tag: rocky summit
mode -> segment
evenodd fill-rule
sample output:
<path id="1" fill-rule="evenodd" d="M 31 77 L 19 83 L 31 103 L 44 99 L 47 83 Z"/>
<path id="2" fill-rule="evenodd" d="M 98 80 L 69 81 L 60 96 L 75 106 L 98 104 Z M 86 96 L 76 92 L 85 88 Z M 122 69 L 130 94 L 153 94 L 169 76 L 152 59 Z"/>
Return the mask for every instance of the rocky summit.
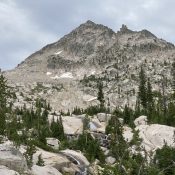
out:
<path id="1" fill-rule="evenodd" d="M 100 24 L 96 24 L 92 21 L 88 21 L 81 25 L 55 43 L 49 44 L 27 58 L 14 69 L 4 73 L 8 80 L 16 88 L 28 94 L 29 98 L 37 96 L 34 90 L 39 89 L 39 95 L 48 100 L 56 110 L 71 110 L 77 106 L 84 108 L 90 105 L 99 103 L 96 99 L 97 93 L 97 87 L 96 82 L 100 79 L 103 81 L 105 94 L 105 99 L 109 100 L 111 109 L 116 106 L 123 106 L 129 103 L 130 108 L 135 105 L 138 88 L 138 76 L 141 66 L 145 67 L 147 76 L 151 78 L 151 82 L 154 90 L 160 91 L 161 89 L 162 78 L 166 77 L 166 93 L 171 93 L 171 89 L 167 88 L 170 84 L 172 77 L 172 63 L 175 57 L 175 49 L 174 45 L 164 40 L 158 38 L 148 30 L 136 31 L 129 30 L 126 25 L 122 25 L 119 31 L 116 32 L 109 28 Z"/>

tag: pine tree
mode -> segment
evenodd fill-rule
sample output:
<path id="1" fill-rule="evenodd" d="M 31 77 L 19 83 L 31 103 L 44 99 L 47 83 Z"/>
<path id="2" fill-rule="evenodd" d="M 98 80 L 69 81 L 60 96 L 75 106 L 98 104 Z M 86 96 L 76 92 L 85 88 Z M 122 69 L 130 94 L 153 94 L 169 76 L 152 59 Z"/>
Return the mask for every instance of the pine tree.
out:
<path id="1" fill-rule="evenodd" d="M 52 133 L 52 137 L 58 138 L 60 140 L 64 140 L 65 139 L 64 130 L 62 122 L 62 118 L 60 116 L 60 119 L 55 122 L 54 119 L 52 122 L 50 128 Z"/>
<path id="2" fill-rule="evenodd" d="M 5 134 L 6 122 L 5 117 L 5 113 L 1 108 L 0 113 L 0 135 L 4 135 Z"/>
<path id="3" fill-rule="evenodd" d="M 153 95 L 152 88 L 149 77 L 147 83 L 147 110 L 150 116 L 152 116 L 152 114 L 154 107 Z"/>
<path id="4" fill-rule="evenodd" d="M 172 87 L 174 94 L 173 94 L 175 98 L 175 60 L 172 64 Z"/>
<path id="5" fill-rule="evenodd" d="M 162 104 L 164 119 L 166 122 L 167 118 L 167 99 L 165 90 L 166 86 L 166 79 L 164 75 L 162 73 L 162 81 L 161 79 L 162 83 L 161 81 L 162 87 Z"/>
<path id="6" fill-rule="evenodd" d="M 38 157 L 38 162 L 35 164 L 39 166 L 44 166 L 44 162 L 42 158 L 42 154 L 41 153 Z"/>
<path id="7" fill-rule="evenodd" d="M 112 116 L 108 123 L 107 127 L 106 128 L 106 134 L 109 135 L 110 135 L 110 143 L 109 147 L 111 151 L 111 153 L 116 159 L 119 163 L 118 162 L 118 167 L 121 172 L 123 171 L 123 165 L 122 161 L 124 160 L 126 161 L 129 157 L 129 153 L 127 144 L 123 136 L 123 128 L 121 124 L 116 116 Z"/>
<path id="8" fill-rule="evenodd" d="M 104 98 L 103 87 L 103 83 L 101 82 L 99 82 L 97 86 L 98 90 L 97 99 L 99 100 L 100 104 L 100 108 L 103 109 L 104 109 L 104 102 L 105 102 Z"/>
<path id="9" fill-rule="evenodd" d="M 83 132 L 84 132 L 89 129 L 89 124 L 90 118 L 89 120 L 88 115 L 86 115 L 83 120 Z"/>
<path id="10" fill-rule="evenodd" d="M 57 124 L 59 124 L 59 131 L 60 135 L 59 138 L 60 140 L 64 140 L 65 138 L 64 129 L 61 115 L 58 122 L 58 120 L 57 119 Z"/>
<path id="11" fill-rule="evenodd" d="M 5 117 L 6 119 L 6 113 L 8 109 L 7 108 L 7 101 L 10 96 L 11 98 L 11 94 L 10 89 L 7 84 L 7 81 L 3 75 L 1 73 L 0 78 L 0 135 L 4 135 L 6 126 L 6 122 Z"/>
<path id="12" fill-rule="evenodd" d="M 27 163 L 28 167 L 31 168 L 33 164 L 33 155 L 36 151 L 36 149 L 34 145 L 31 141 L 29 141 L 27 147 L 27 151 L 26 149 L 25 155 L 24 153 Z"/>
<path id="13" fill-rule="evenodd" d="M 139 76 L 139 82 L 140 80 L 139 85 L 139 91 L 138 96 L 140 100 L 142 106 L 145 111 L 146 111 L 147 107 L 147 94 L 146 81 L 146 77 L 143 67 L 141 67 L 141 70 Z"/>
<path id="14" fill-rule="evenodd" d="M 175 171 L 175 163 L 174 165 L 175 159 L 175 148 L 170 147 L 166 144 L 162 147 L 164 148 L 158 149 L 157 148 L 156 153 L 154 157 L 154 162 L 160 170 L 160 172 L 161 172 L 166 175 L 173 175 Z"/>
<path id="15" fill-rule="evenodd" d="M 131 118 L 131 112 L 127 105 L 126 104 L 123 112 L 124 117 L 123 115 L 124 123 L 126 124 L 130 124 Z"/>
<path id="16" fill-rule="evenodd" d="M 10 96 L 11 98 L 11 94 L 8 84 L 7 86 L 7 81 L 3 75 L 0 75 L 0 108 L 3 109 L 1 108 L 6 108 L 7 100 Z"/>

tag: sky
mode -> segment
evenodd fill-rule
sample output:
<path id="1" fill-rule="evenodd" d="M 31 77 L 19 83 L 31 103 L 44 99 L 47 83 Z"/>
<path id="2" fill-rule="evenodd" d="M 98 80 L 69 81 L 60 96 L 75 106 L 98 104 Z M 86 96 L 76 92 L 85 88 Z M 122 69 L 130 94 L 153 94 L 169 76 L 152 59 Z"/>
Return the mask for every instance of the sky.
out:
<path id="1" fill-rule="evenodd" d="M 43 47 L 47 44 L 57 41 L 61 37 L 68 33 L 81 24 L 89 20 L 99 24 L 102 24 L 109 27 L 115 31 L 119 30 L 122 24 L 126 24 L 129 29 L 136 30 L 138 31 L 143 29 L 147 29 L 157 36 L 175 44 L 175 1 L 173 0 L 0 0 L 0 68 L 3 70 L 7 70 L 12 69 L 18 65 L 22 61 L 30 55 Z"/>

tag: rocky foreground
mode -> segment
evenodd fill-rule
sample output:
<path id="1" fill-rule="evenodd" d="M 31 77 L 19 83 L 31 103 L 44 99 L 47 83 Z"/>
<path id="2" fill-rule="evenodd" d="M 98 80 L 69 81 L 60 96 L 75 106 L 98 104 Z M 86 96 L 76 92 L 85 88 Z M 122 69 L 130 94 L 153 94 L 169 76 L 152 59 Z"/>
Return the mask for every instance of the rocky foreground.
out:
<path id="1" fill-rule="evenodd" d="M 20 174 L 41 175 L 59 175 L 67 173 L 71 174 L 75 174 L 79 172 L 79 174 L 86 174 L 90 171 L 93 175 L 97 173 L 100 167 L 98 164 L 98 162 L 94 164 L 90 164 L 86 158 L 81 152 L 73 150 L 62 150 L 58 153 L 54 153 L 42 150 L 44 149 L 37 148 L 33 156 L 33 164 L 31 168 L 32 169 L 28 169 L 24 154 L 26 150 L 26 146 L 22 145 L 18 148 L 10 141 L 4 138 L 3 139 L 0 145 L 0 154 L 1 152 L 0 161 L 0 175 L 16 175 Z M 127 126 L 123 126 L 123 136 L 128 142 L 132 140 L 134 129 L 139 131 L 139 137 L 142 139 L 141 146 L 146 152 L 146 153 L 152 155 L 157 148 L 162 148 L 165 143 L 171 147 L 175 147 L 174 136 L 175 128 L 163 125 L 155 124 L 147 125 L 147 116 L 141 116 L 134 121 L 136 127 L 133 129 Z M 103 113 L 99 113 L 91 119 L 90 123 L 90 129 L 89 131 L 92 135 L 100 140 L 102 150 L 103 150 L 106 157 L 106 164 L 112 165 L 116 163 L 116 159 L 110 155 L 108 157 L 109 151 L 107 145 L 105 145 L 106 141 L 108 140 L 105 134 L 105 127 L 110 117 L 110 116 Z M 83 125 L 82 118 L 86 116 L 74 116 L 69 117 L 67 116 L 63 117 L 63 121 L 64 129 L 66 134 L 72 137 L 82 133 L 82 129 Z M 59 148 L 59 140 L 52 138 L 47 138 L 47 144 L 58 150 Z M 44 166 L 40 166 L 36 165 L 38 160 L 38 155 L 41 155 L 44 162 Z M 130 148 L 132 152 L 136 151 L 135 147 Z M 79 129 L 77 133 L 77 128 Z M 120 121 L 122 122 L 122 118 Z M 141 152 L 144 154 L 145 152 Z"/>

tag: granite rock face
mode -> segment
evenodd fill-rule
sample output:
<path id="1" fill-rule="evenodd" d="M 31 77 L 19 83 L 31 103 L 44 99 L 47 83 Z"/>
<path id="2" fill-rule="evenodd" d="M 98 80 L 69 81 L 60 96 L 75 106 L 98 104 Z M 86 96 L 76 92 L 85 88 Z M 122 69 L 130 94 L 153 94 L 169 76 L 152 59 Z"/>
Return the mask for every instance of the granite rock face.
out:
<path id="1" fill-rule="evenodd" d="M 5 144 L 0 144 L 0 165 L 3 165 L 7 167 L 12 170 L 19 172 L 23 172 L 27 171 L 28 167 L 27 169 L 27 164 L 25 159 L 23 155 L 22 155 L 18 149 L 14 149 L 16 148 L 10 144 L 11 145 Z"/>
<path id="2" fill-rule="evenodd" d="M 174 138 L 175 128 L 173 127 L 168 126 L 164 125 L 154 124 L 150 124 L 152 125 L 140 125 L 136 127 L 136 130 L 139 130 L 139 137 L 143 139 L 142 144 L 147 152 L 152 151 L 154 152 L 156 149 L 161 148 L 167 143 L 168 146 L 175 147 Z"/>
<path id="3" fill-rule="evenodd" d="M 175 147 L 174 136 L 175 131 L 175 127 L 165 126 L 167 125 L 153 124 L 147 124 L 147 117 L 145 116 L 141 116 L 137 118 L 136 118 L 134 123 L 136 124 L 135 130 L 138 131 L 139 137 L 142 141 L 141 142 L 141 146 L 148 152 L 146 153 L 154 152 L 156 149 L 161 148 L 166 144 L 171 147 Z M 123 135 L 126 141 L 131 141 L 133 137 L 133 131 L 130 127 L 124 126 Z"/>
<path id="4" fill-rule="evenodd" d="M 5 166 L 0 165 L 0 175 L 19 175 L 19 173 L 13 170 L 11 170 Z"/>
<path id="5" fill-rule="evenodd" d="M 62 175 L 58 170 L 50 166 L 45 166 L 41 167 L 41 166 L 34 165 L 32 168 L 32 171 L 33 175 L 49 175 L 47 174 L 52 175 Z"/>
<path id="6" fill-rule="evenodd" d="M 98 104 L 97 95 L 97 80 L 101 79 L 103 81 L 104 87 L 106 106 L 110 104 L 110 108 L 114 108 L 118 106 L 124 107 L 127 103 L 131 107 L 135 106 L 138 89 L 140 67 L 143 66 L 148 78 L 149 76 L 154 90 L 161 91 L 162 77 L 166 74 L 167 83 L 165 89 L 165 93 L 168 94 L 172 92 L 171 86 L 172 74 L 172 63 L 175 58 L 175 49 L 174 45 L 164 40 L 158 38 L 153 34 L 145 29 L 141 31 L 133 31 L 124 25 L 121 27 L 120 31 L 116 32 L 105 26 L 89 21 L 81 25 L 55 43 L 49 44 L 27 58 L 13 70 L 4 73 L 8 79 L 10 84 L 18 89 L 18 90 L 23 91 L 21 87 L 24 87 L 25 92 L 27 88 L 28 90 L 26 94 L 31 94 L 35 97 L 40 96 L 48 100 L 55 110 L 72 110 L 77 106 L 85 109 L 88 106 Z M 14 103 L 19 106 L 22 103 Z M 31 95 L 27 96 L 32 99 Z"/>
<path id="7" fill-rule="evenodd" d="M 147 125 L 147 120 L 148 122 L 147 117 L 148 116 L 141 116 L 139 117 L 134 120 L 135 127 L 136 126 L 143 125 Z"/>

